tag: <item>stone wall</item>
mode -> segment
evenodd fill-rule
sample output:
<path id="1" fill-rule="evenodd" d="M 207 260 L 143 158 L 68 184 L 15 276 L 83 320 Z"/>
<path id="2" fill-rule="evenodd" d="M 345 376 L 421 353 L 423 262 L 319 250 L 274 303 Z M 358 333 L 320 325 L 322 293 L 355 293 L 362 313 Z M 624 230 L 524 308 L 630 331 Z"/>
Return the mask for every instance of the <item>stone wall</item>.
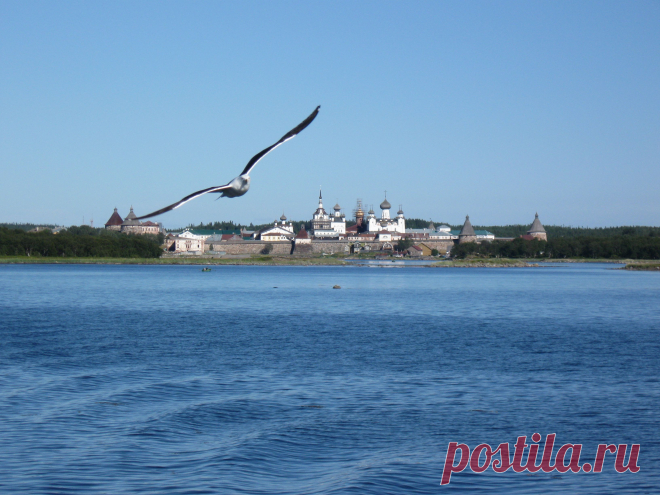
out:
<path id="1" fill-rule="evenodd" d="M 547 240 L 547 233 L 545 232 L 528 232 L 528 235 L 532 235 L 531 236 L 539 239 L 540 240 L 548 241 Z"/>
<path id="2" fill-rule="evenodd" d="M 278 255 L 287 255 L 291 253 L 292 243 L 289 241 L 259 241 L 235 241 L 213 242 L 213 250 L 217 252 L 224 252 L 231 255 L 242 254 L 259 254 L 268 246 L 272 246 L 272 249 L 269 254 Z"/>
<path id="3" fill-rule="evenodd" d="M 456 243 L 452 240 L 435 240 L 437 241 L 430 240 L 426 240 L 419 243 L 419 244 L 423 243 L 432 249 L 436 249 L 442 254 L 444 254 Z"/>
<path id="4" fill-rule="evenodd" d="M 382 250 L 384 242 L 365 241 L 329 240 L 317 240 L 310 243 L 299 244 L 292 250 L 292 242 L 288 241 L 236 241 L 212 242 L 214 251 L 219 252 L 224 252 L 229 255 L 250 254 L 261 254 L 262 250 L 268 245 L 272 246 L 271 255 L 314 255 L 344 253 L 350 254 L 350 246 L 359 244 L 361 248 L 367 245 L 370 251 L 378 251 Z M 432 241 L 426 240 L 422 242 L 432 249 L 438 249 L 439 252 L 444 254 L 449 247 L 453 246 L 454 242 L 450 240 L 442 241 Z M 387 243 L 396 246 L 397 241 Z"/>

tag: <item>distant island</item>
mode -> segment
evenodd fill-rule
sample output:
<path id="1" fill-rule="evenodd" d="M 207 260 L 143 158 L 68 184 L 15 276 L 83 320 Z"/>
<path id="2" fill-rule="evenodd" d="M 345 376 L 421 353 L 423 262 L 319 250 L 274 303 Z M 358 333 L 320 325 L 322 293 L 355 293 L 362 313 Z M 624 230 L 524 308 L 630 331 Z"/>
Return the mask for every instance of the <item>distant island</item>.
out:
<path id="1" fill-rule="evenodd" d="M 331 265 L 345 264 L 344 259 L 396 259 L 404 254 L 408 242 L 396 243 L 394 251 L 360 251 L 356 253 L 313 253 L 291 254 L 292 241 L 255 242 L 262 252 L 270 243 L 273 248 L 270 252 L 247 254 L 223 254 L 213 245 L 215 253 L 200 255 L 166 252 L 165 234 L 149 235 L 126 234 L 83 226 L 72 226 L 54 233 L 50 229 L 27 225 L 23 228 L 9 228 L 6 224 L 0 228 L 0 263 L 119 263 L 180 264 Z M 518 237 L 508 241 L 493 240 L 489 242 L 456 244 L 449 255 L 441 256 L 432 250 L 420 253 L 419 259 L 450 259 L 459 266 L 475 266 L 488 261 L 490 266 L 504 266 L 524 260 L 533 261 L 557 260 L 562 261 L 629 261 L 628 270 L 655 270 L 658 264 L 634 263 L 635 260 L 660 260 L 660 237 L 653 227 L 632 227 L 599 229 L 587 236 L 575 235 L 586 229 L 577 229 L 573 233 L 569 227 L 559 227 L 569 233 L 565 237 L 551 238 L 546 241 Z M 274 253 L 274 247 L 282 245 L 288 247 L 288 252 L 282 254 Z M 226 241 L 226 246 L 246 243 L 250 246 L 253 241 Z M 554 227 L 548 226 L 546 230 L 551 233 Z M 198 230 L 190 227 L 191 232 Z M 521 226 L 506 226 L 516 228 Z"/>
<path id="2" fill-rule="evenodd" d="M 321 191 L 311 220 L 291 221 L 283 214 L 271 224 L 257 225 L 243 225 L 228 221 L 208 223 L 168 230 L 160 223 L 139 221 L 132 207 L 126 217 L 122 217 L 116 207 L 103 228 L 94 228 L 90 225 L 59 227 L 52 225 L 0 224 L 0 255 L 5 263 L 25 258 L 31 260 L 63 260 L 104 259 L 141 260 L 158 259 L 160 263 L 199 263 L 282 264 L 340 264 L 339 258 L 358 257 L 448 259 L 464 263 L 473 260 L 579 260 L 660 260 L 660 227 L 632 226 L 593 228 L 558 226 L 543 226 L 537 213 L 530 225 L 473 226 L 468 215 L 462 225 L 452 225 L 419 219 L 406 219 L 401 204 L 395 214 L 387 197 L 380 203 L 380 216 L 358 199 L 349 220 L 338 203 L 334 205 L 331 212 L 325 211 Z"/>

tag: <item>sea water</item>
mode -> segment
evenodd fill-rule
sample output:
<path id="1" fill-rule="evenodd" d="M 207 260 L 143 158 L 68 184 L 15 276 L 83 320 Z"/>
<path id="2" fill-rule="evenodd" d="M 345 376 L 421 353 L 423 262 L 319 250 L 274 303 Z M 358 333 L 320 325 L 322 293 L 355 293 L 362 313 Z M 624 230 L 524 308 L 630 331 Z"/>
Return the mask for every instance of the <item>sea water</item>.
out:
<path id="1" fill-rule="evenodd" d="M 529 493 L 658 493 L 660 479 L 660 274 L 616 270 L 617 265 L 570 264 L 535 268 L 418 268 L 216 266 L 208 273 L 195 266 L 0 265 L 0 492 L 9 494 L 234 493 L 267 494 L 410 494 L 456 492 Z M 453 475 L 449 485 L 439 486 L 449 442 L 496 445 L 536 433 L 557 435 L 555 450 L 564 443 L 583 444 L 581 462 L 593 461 L 598 444 L 641 444 L 637 473 L 616 473 L 613 455 L 607 458 L 602 473 L 472 473 L 469 469 Z"/>

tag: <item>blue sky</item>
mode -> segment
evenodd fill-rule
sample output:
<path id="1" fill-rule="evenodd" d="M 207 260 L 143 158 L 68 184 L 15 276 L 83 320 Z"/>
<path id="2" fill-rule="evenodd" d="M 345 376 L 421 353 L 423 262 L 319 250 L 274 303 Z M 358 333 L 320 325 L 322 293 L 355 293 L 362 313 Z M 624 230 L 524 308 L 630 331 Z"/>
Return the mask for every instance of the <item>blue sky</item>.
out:
<path id="1" fill-rule="evenodd" d="M 302 133 L 264 158 L 253 171 L 250 191 L 242 198 L 217 200 L 208 194 L 156 219 L 169 227 L 219 220 L 265 223 L 285 214 L 292 219 L 311 219 L 321 185 L 328 206 L 338 201 L 349 215 L 358 197 L 377 208 L 386 189 L 392 205 L 402 204 L 407 216 L 460 224 L 468 213 L 474 225 L 530 223 L 537 210 L 543 223 L 581 226 L 660 225 L 660 1 L 615 2 L 429 2 L 345 1 L 199 2 L 41 2 L 1 0 L 0 7 L 0 222 L 78 224 L 93 218 L 96 227 L 106 222 L 116 205 L 124 217 L 132 204 L 137 214 L 147 214 L 202 188 L 224 184 L 238 174 L 253 154 L 274 142 L 321 104 L 320 116 Z"/>

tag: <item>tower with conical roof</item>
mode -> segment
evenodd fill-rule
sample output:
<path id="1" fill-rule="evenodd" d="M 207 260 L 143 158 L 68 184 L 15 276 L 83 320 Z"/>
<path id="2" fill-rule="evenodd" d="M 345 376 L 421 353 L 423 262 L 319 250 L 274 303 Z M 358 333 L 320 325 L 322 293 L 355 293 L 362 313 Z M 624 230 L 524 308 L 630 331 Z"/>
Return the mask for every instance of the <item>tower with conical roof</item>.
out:
<path id="1" fill-rule="evenodd" d="M 119 214 L 117 208 L 114 208 L 114 211 L 109 220 L 105 223 L 105 228 L 109 230 L 113 230 L 120 231 L 123 220 Z"/>
<path id="2" fill-rule="evenodd" d="M 466 215 L 466 219 L 462 228 L 459 234 L 458 239 L 459 244 L 469 242 L 476 242 L 477 238 L 474 229 L 471 224 L 469 219 L 469 215 Z"/>
<path id="3" fill-rule="evenodd" d="M 537 212 L 535 218 L 532 224 L 526 234 L 541 240 L 547 240 L 547 234 L 543 226 L 540 221 Z"/>
<path id="4" fill-rule="evenodd" d="M 120 228 L 121 232 L 128 233 L 134 233 L 136 234 L 141 232 L 141 222 L 137 218 L 133 210 L 133 208 L 131 205 L 129 213 L 122 223 Z"/>

